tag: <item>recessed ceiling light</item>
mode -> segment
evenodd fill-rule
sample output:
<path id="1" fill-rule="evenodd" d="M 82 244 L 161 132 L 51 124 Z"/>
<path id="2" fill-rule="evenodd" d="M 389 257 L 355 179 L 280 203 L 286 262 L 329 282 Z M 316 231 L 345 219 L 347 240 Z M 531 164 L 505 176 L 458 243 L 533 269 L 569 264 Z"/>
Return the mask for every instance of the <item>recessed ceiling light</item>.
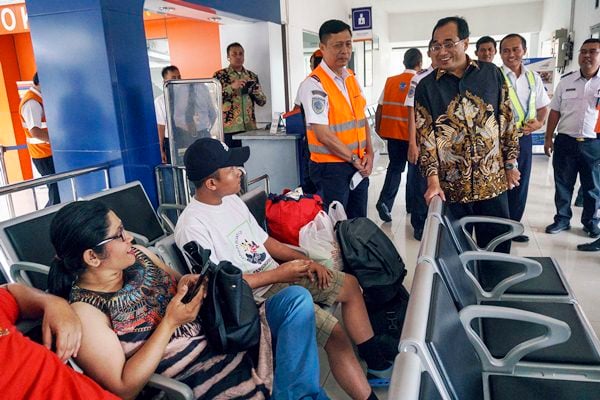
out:
<path id="1" fill-rule="evenodd" d="M 221 17 L 215 16 L 213 17 L 209 17 L 208 20 L 212 22 L 217 22 L 221 21 Z"/>
<path id="2" fill-rule="evenodd" d="M 158 9 L 159 12 L 164 13 L 169 13 L 175 11 L 175 9 L 174 7 L 166 6 L 160 6 Z"/>

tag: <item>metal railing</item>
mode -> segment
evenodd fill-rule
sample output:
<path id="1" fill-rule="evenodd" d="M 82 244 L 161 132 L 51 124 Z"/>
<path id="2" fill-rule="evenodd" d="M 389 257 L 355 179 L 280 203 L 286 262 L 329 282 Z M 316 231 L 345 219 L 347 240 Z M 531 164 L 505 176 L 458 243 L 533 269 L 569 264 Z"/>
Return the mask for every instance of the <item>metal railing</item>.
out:
<path id="1" fill-rule="evenodd" d="M 75 179 L 80 176 L 100 171 L 104 171 L 104 181 L 106 189 L 110 188 L 110 178 L 109 173 L 110 163 L 104 163 L 96 165 L 55 174 L 49 175 L 34 179 L 16 183 L 0 187 L 0 197 L 4 196 L 8 196 L 8 203 L 10 219 L 15 217 L 14 205 L 12 201 L 12 194 L 26 190 L 32 190 L 35 206 L 35 210 L 39 210 L 35 188 L 42 186 L 68 180 L 70 181 L 72 195 L 74 199 L 78 198 L 77 189 Z"/>

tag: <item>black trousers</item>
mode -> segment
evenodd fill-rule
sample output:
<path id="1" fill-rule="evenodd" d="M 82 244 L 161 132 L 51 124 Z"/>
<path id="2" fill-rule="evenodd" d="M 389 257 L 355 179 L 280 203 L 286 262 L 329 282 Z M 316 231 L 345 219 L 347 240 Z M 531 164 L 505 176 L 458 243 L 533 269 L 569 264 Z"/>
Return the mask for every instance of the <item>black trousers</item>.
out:
<path id="1" fill-rule="evenodd" d="M 419 165 L 417 164 L 408 163 L 408 168 L 406 188 L 406 194 L 407 212 L 410 212 L 412 218 L 410 218 L 412 227 L 416 230 L 422 230 L 427 216 L 428 208 L 424 197 L 427 187 L 427 179 L 421 174 Z"/>
<path id="2" fill-rule="evenodd" d="M 391 212 L 401 181 L 401 176 L 405 169 L 407 160 L 408 146 L 408 141 L 393 139 L 387 139 L 388 145 L 389 162 L 383 187 L 378 200 L 377 204 L 384 203 Z"/>
<path id="3" fill-rule="evenodd" d="M 448 207 L 455 218 L 459 219 L 465 216 L 475 216 L 479 215 L 486 216 L 492 216 L 505 218 L 509 218 L 509 212 L 506 191 L 500 195 L 490 199 L 465 203 L 447 203 Z M 477 245 L 484 249 L 490 241 L 503 233 L 507 232 L 507 227 L 500 225 L 483 223 L 479 223 L 474 226 Z M 511 241 L 506 241 L 498 246 L 495 251 L 510 254 L 510 249 Z"/>
<path id="4" fill-rule="evenodd" d="M 554 142 L 554 151 L 553 162 L 555 185 L 555 204 L 557 212 L 554 218 L 555 222 L 568 223 L 572 217 L 571 202 L 578 172 L 579 174 L 584 200 L 581 222 L 587 228 L 595 232 L 599 231 L 600 215 L 600 139 L 590 139 L 579 141 L 565 134 L 558 134 Z"/>
<path id="5" fill-rule="evenodd" d="M 54 174 L 55 170 L 52 156 L 48 157 L 42 158 L 31 158 L 36 168 L 40 175 L 45 176 Z M 45 206 L 46 207 L 56 204 L 60 204 L 60 199 L 58 187 L 59 186 L 55 183 L 48 185 L 48 201 Z"/>
<path id="6" fill-rule="evenodd" d="M 518 167 L 520 174 L 520 185 L 508 191 L 508 199 L 510 218 L 515 221 L 521 221 L 525 210 L 528 193 L 528 188 L 530 179 L 532 164 L 532 139 L 531 135 L 523 135 L 519 140 L 520 151 L 518 159 Z"/>
<path id="7" fill-rule="evenodd" d="M 344 162 L 316 163 L 310 160 L 309 169 L 310 177 L 318 189 L 318 193 L 322 196 L 324 210 L 328 211 L 330 203 L 336 200 L 342 204 L 347 214 L 348 218 L 363 217 L 367 217 L 367 210 L 369 178 L 364 178 L 361 182 L 354 190 L 350 190 L 349 185 L 353 175 L 358 171 L 349 163 Z"/>

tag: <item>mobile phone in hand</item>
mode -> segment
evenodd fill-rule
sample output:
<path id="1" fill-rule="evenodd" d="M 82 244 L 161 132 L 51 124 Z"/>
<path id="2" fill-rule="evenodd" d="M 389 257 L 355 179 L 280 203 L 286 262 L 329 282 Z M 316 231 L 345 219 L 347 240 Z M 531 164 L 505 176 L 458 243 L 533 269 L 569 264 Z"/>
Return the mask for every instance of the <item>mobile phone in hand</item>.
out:
<path id="1" fill-rule="evenodd" d="M 204 280 L 204 276 L 200 276 L 193 286 L 192 287 L 188 287 L 188 291 L 184 296 L 181 301 L 181 302 L 186 304 L 190 302 L 198 292 L 200 289 Z"/>

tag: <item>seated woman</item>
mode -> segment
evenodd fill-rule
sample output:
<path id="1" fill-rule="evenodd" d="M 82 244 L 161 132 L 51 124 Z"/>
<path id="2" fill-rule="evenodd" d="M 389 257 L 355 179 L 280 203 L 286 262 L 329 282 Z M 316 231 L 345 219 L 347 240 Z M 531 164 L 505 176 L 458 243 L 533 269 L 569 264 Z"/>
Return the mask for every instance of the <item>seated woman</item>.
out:
<path id="1" fill-rule="evenodd" d="M 318 399 L 327 398 L 319 386 L 319 371 L 312 300 L 308 292 L 295 287 L 278 298 L 265 301 L 265 313 L 273 339 L 277 364 L 274 377 L 264 365 L 264 345 L 256 369 L 247 353 L 217 354 L 208 345 L 197 317 L 205 292 L 204 286 L 188 304 L 181 301 L 187 291 L 198 279 L 197 275 L 180 276 L 145 249 L 131 244 L 132 237 L 125 231 L 118 216 L 99 202 L 77 201 L 67 205 L 58 212 L 51 224 L 50 235 L 57 255 L 52 263 L 48 284 L 51 292 L 69 300 L 82 322 L 83 337 L 76 360 L 85 372 L 104 387 L 123 398 L 136 397 L 154 372 L 179 380 L 191 387 L 197 399 L 257 399 L 273 397 L 277 399 Z M 269 389 L 271 381 L 273 385 L 272 395 Z"/>

